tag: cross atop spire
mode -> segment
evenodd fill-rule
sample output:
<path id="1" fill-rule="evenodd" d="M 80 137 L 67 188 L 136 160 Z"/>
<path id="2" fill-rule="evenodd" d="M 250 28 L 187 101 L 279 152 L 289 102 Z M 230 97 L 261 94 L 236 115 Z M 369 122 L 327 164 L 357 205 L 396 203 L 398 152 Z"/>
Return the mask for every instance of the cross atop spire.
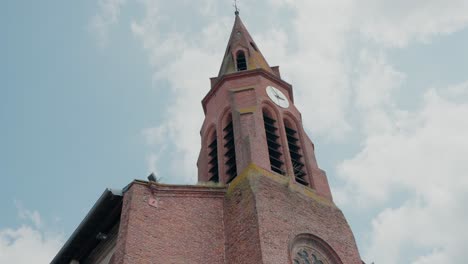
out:
<path id="1" fill-rule="evenodd" d="M 237 0 L 234 0 L 235 14 L 236 16 L 239 15 L 239 9 L 237 5 Z"/>

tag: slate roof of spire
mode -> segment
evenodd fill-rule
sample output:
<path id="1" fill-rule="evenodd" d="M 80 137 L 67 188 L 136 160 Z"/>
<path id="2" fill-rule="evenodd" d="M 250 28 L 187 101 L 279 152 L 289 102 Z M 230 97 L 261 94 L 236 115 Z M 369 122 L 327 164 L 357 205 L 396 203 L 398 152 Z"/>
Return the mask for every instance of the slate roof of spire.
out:
<path id="1" fill-rule="evenodd" d="M 271 73 L 275 73 L 273 71 L 262 54 L 248 31 L 242 21 L 237 11 L 236 13 L 234 25 L 232 30 L 226 50 L 220 70 L 218 76 L 219 78 L 223 75 L 231 73 L 236 72 L 236 67 L 234 59 L 235 53 L 239 50 L 243 50 L 246 52 L 247 66 L 247 70 L 259 69 L 260 68 L 265 70 Z"/>

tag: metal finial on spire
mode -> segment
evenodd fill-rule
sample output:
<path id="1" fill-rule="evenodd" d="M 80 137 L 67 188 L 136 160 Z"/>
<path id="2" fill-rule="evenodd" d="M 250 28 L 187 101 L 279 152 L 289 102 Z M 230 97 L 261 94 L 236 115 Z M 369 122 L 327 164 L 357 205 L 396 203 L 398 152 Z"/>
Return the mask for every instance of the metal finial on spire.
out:
<path id="1" fill-rule="evenodd" d="M 233 5 L 235 8 L 235 15 L 239 15 L 239 10 L 241 9 L 239 9 L 237 4 L 237 0 L 234 0 L 234 5 Z"/>

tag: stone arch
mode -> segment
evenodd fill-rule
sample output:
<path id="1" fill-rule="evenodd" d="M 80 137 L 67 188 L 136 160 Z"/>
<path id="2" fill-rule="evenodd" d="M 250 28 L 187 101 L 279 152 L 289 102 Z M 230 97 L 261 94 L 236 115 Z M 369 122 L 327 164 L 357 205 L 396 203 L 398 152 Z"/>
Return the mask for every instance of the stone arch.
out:
<path id="1" fill-rule="evenodd" d="M 303 264 L 307 263 L 314 264 L 343 264 L 343 263 L 337 254 L 329 244 L 319 237 L 308 233 L 304 233 L 296 236 L 291 242 L 289 248 L 290 259 L 290 263 L 295 264 Z"/>
<path id="2" fill-rule="evenodd" d="M 281 118 L 281 114 L 280 111 L 279 111 L 277 106 L 273 104 L 270 100 L 263 100 L 261 103 L 261 108 L 262 110 L 267 109 L 269 112 L 274 114 L 274 118 L 278 120 L 282 119 Z"/>
<path id="3" fill-rule="evenodd" d="M 203 141 L 204 141 L 206 146 L 208 146 L 209 145 L 211 140 L 213 140 L 216 135 L 216 133 L 217 129 L 215 124 L 214 123 L 210 123 L 212 124 L 209 124 L 207 129 L 205 130 L 205 134 L 202 136 L 204 136 Z"/>
<path id="4" fill-rule="evenodd" d="M 231 106 L 227 106 L 220 112 L 222 113 L 218 115 L 217 120 L 217 125 L 216 129 L 220 132 L 217 134 L 222 134 L 221 132 L 226 123 L 226 122 L 231 121 L 227 119 L 231 119 L 232 121 L 232 110 Z"/>
<path id="5" fill-rule="evenodd" d="M 298 128 L 298 124 L 302 123 L 301 122 L 301 120 L 297 119 L 294 115 L 289 112 L 285 112 L 284 115 L 284 119 L 288 119 L 288 121 L 292 123 L 296 128 Z"/>

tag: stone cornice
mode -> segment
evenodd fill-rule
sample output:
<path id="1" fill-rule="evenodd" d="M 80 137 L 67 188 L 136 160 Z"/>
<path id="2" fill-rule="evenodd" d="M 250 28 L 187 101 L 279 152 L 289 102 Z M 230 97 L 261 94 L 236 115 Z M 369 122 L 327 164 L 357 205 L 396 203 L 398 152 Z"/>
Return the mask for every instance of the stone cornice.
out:
<path id="1" fill-rule="evenodd" d="M 196 197 L 204 197 L 211 198 L 216 197 L 223 198 L 226 192 L 226 187 L 222 186 L 214 186 L 192 185 L 171 185 L 145 181 L 139 180 L 135 180 L 129 185 L 130 189 L 132 185 L 139 185 L 148 187 L 152 191 L 159 196 L 173 196 Z"/>

